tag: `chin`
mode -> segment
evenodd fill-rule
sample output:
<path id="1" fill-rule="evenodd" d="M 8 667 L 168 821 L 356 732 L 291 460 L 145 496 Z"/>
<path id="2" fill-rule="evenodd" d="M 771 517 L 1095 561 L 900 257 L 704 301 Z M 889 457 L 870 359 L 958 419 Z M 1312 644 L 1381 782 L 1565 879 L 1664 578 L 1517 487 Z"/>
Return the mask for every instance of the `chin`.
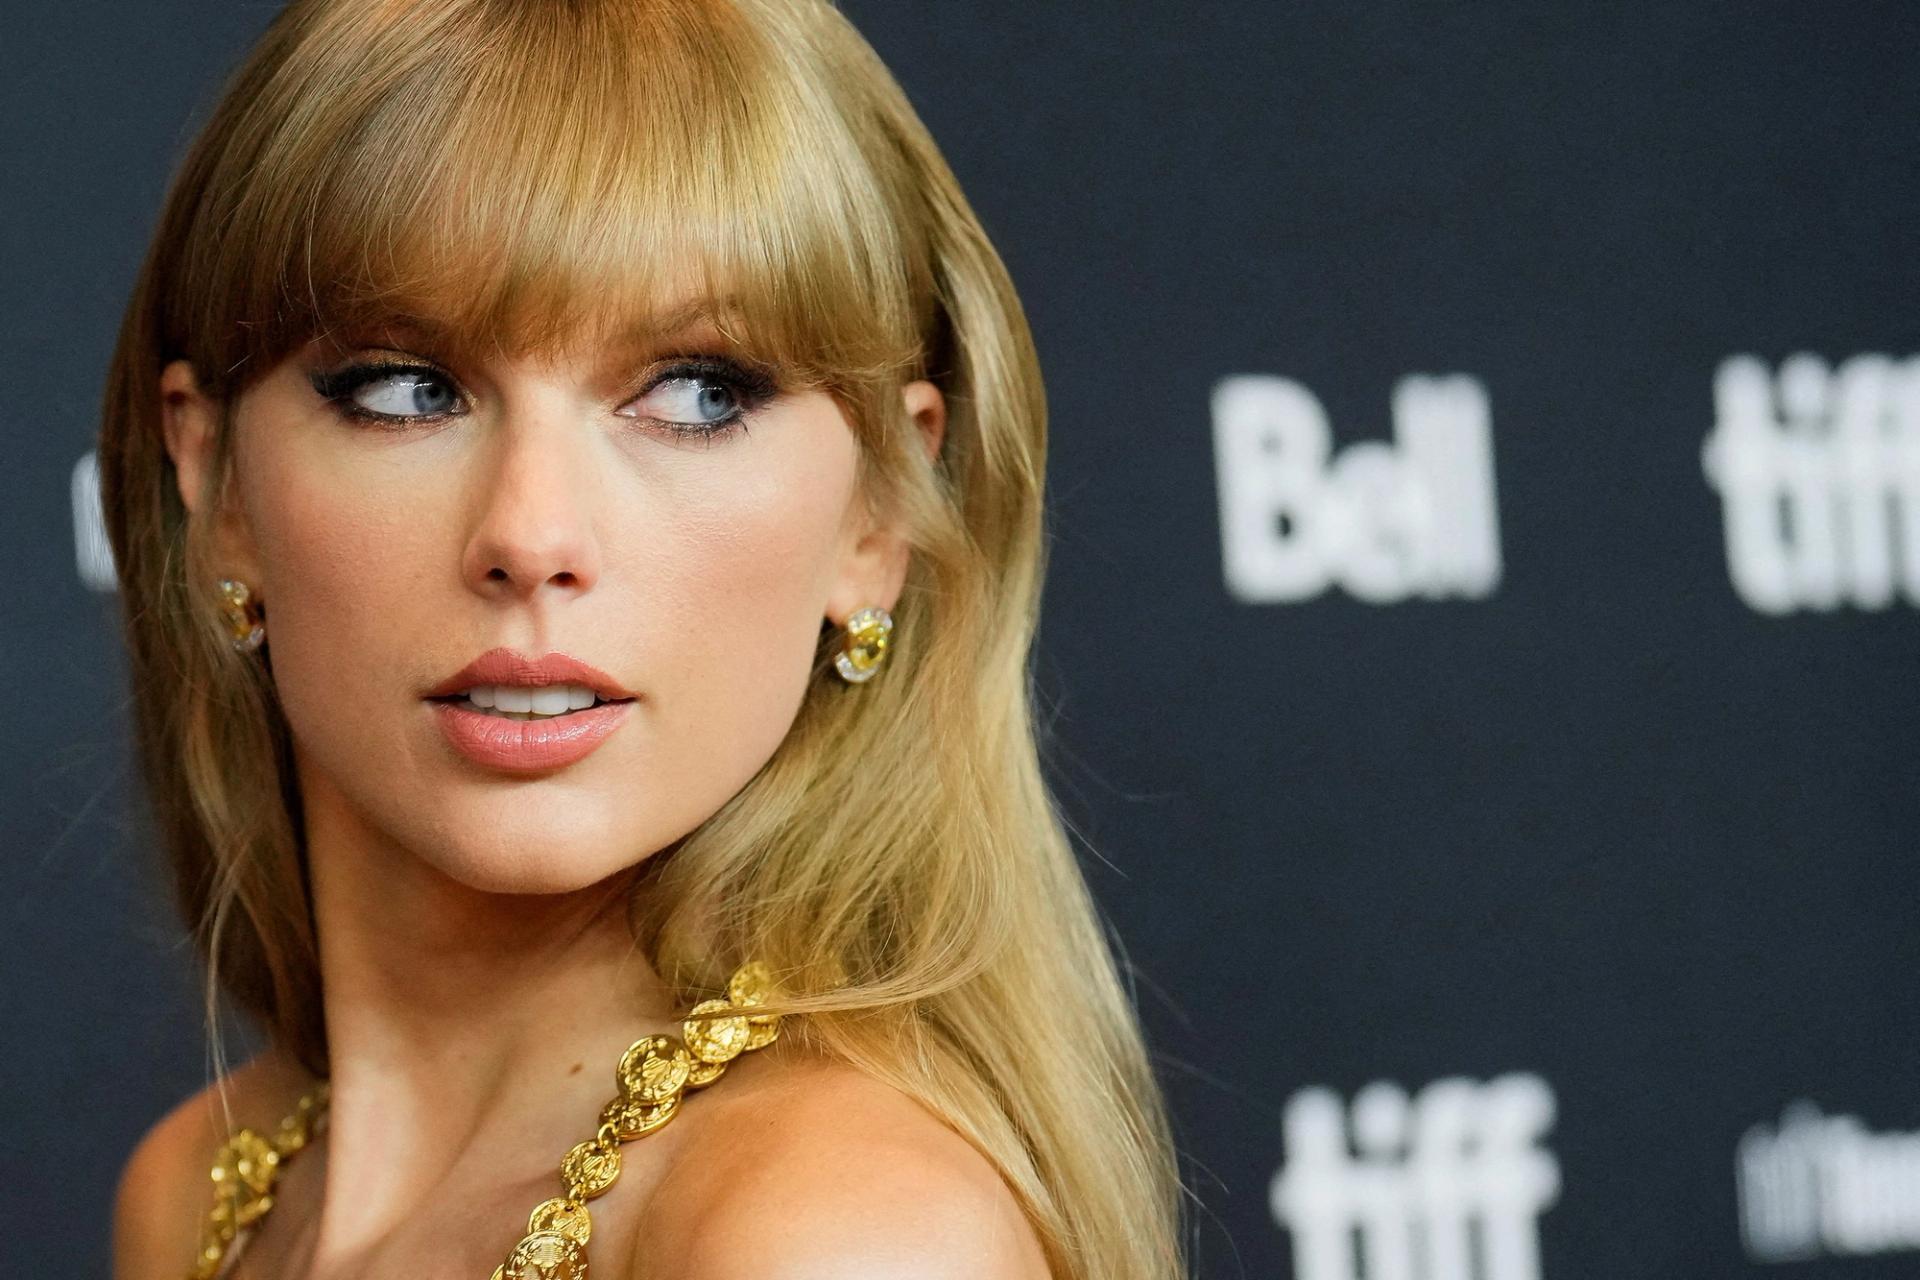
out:
<path id="1" fill-rule="evenodd" d="M 559 859 L 543 857 L 510 861 L 480 859 L 440 868 L 448 877 L 475 891 L 508 896 L 557 896 L 586 890 L 635 864 L 631 863 L 604 869 L 596 862 L 591 868 Z"/>
<path id="2" fill-rule="evenodd" d="M 464 840 L 454 833 L 440 833 L 439 839 L 421 849 L 422 859 L 453 881 L 479 892 L 515 895 L 561 895 L 587 889 L 645 860 L 645 846 L 577 833 L 562 834 L 549 831 L 526 834 L 510 828 L 496 828 Z"/>

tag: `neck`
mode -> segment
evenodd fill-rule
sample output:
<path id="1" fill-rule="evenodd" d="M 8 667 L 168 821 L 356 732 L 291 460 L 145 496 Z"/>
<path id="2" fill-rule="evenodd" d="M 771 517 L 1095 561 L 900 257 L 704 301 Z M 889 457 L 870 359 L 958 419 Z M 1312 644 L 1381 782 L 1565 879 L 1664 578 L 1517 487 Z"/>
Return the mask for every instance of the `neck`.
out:
<path id="1" fill-rule="evenodd" d="M 440 1193 L 458 1190 L 455 1171 L 483 1169 L 532 1181 L 551 1176 L 560 1155 L 595 1128 L 599 1106 L 614 1094 L 613 1067 L 632 1039 L 675 1028 L 673 995 L 634 945 L 627 923 L 627 900 L 636 866 L 588 888 L 556 894 L 495 894 L 462 884 L 357 820 L 316 778 L 307 793 L 308 852 L 328 1034 L 331 1095 L 323 1149 L 324 1193 L 310 1232 L 314 1259 L 349 1257 L 385 1236 Z"/>

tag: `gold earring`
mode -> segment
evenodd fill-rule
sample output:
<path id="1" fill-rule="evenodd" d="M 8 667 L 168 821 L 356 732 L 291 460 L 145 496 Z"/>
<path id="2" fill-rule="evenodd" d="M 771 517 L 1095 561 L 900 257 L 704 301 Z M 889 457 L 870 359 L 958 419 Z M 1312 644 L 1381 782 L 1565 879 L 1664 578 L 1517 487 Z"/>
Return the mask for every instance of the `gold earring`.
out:
<path id="1" fill-rule="evenodd" d="M 234 649 L 247 653 L 258 648 L 265 638 L 264 613 L 263 606 L 252 598 L 250 590 L 244 582 L 221 578 L 218 585 L 222 597 L 221 607 L 231 633 Z"/>
<path id="2" fill-rule="evenodd" d="M 849 683 L 860 683 L 872 678 L 888 652 L 893 621 L 887 610 L 876 605 L 859 610 L 848 618 L 842 651 L 834 656 L 835 667 L 842 678 Z"/>

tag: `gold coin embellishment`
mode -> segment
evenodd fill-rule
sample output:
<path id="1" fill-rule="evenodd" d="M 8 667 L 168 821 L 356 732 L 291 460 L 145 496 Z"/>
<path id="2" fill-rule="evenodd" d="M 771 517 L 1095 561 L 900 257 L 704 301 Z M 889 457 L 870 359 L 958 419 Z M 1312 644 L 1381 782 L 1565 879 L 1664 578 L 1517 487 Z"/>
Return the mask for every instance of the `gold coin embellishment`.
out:
<path id="1" fill-rule="evenodd" d="M 545 1201 L 535 1208 L 530 1216 L 528 1229 L 529 1235 L 545 1231 L 557 1231 L 578 1245 L 585 1246 L 589 1241 L 591 1230 L 590 1216 L 585 1204 L 563 1197 L 556 1197 Z"/>
<path id="2" fill-rule="evenodd" d="M 270 1136 L 245 1126 L 233 1131 L 217 1151 L 210 1172 L 214 1187 L 214 1201 L 200 1229 L 197 1259 L 189 1274 L 192 1280 L 210 1280 L 219 1272 L 238 1233 L 268 1213 L 276 1203 L 272 1190 L 283 1166 L 324 1125 L 329 1088 L 323 1080 L 298 1101 L 295 1111 L 283 1118 Z"/>
<path id="3" fill-rule="evenodd" d="M 748 1022 L 743 1015 L 711 1019 L 689 1018 L 682 1023 L 684 1040 L 694 1059 L 706 1063 L 725 1063 L 738 1056 L 745 1048 L 749 1032 Z M 694 1006 L 692 1014 L 723 1012 L 735 1007 L 726 999 L 708 999 Z"/>
<path id="4" fill-rule="evenodd" d="M 731 977 L 728 984 L 728 998 L 734 1005 L 753 1005 L 762 1003 L 772 995 L 773 985 L 771 971 L 763 961 L 754 960 L 742 965 Z"/>
<path id="5" fill-rule="evenodd" d="M 704 1088 L 720 1078 L 727 1069 L 727 1063 L 713 1063 L 696 1060 L 691 1067 L 686 1087 L 690 1090 Z"/>
<path id="6" fill-rule="evenodd" d="M 672 1036 L 648 1036 L 634 1042 L 623 1056 L 618 1067 L 617 1079 L 624 1093 L 636 1101 L 658 1103 L 678 1093 L 686 1083 L 693 1059 L 686 1046 Z"/>
<path id="7" fill-rule="evenodd" d="M 273 1184 L 280 1159 L 279 1153 L 267 1139 L 253 1129 L 242 1127 L 217 1152 L 211 1175 L 221 1195 L 246 1198 L 248 1193 L 257 1195 L 266 1193 Z"/>
<path id="8" fill-rule="evenodd" d="M 283 1121 L 273 1140 L 273 1146 L 280 1156 L 291 1156 L 304 1148 L 309 1138 L 308 1130 L 304 1122 L 297 1120 L 292 1121 Z"/>
<path id="9" fill-rule="evenodd" d="M 612 1185 L 620 1173 L 621 1159 L 618 1147 L 604 1147 L 592 1138 L 577 1144 L 563 1159 L 560 1172 L 573 1197 L 578 1200 L 590 1199 L 602 1193 Z"/>
<path id="10" fill-rule="evenodd" d="M 585 1280 L 588 1272 L 585 1249 L 557 1230 L 544 1230 L 529 1233 L 516 1243 L 502 1267 L 502 1280 Z"/>
<path id="11" fill-rule="evenodd" d="M 771 971 L 763 961 L 749 961 L 734 972 L 728 984 L 728 999 L 735 1007 L 750 1008 L 762 1004 L 775 994 Z M 762 1048 L 776 1039 L 780 1014 L 748 1014 L 749 1034 L 743 1049 L 750 1051 Z"/>
<path id="12" fill-rule="evenodd" d="M 676 1094 L 659 1103 L 642 1102 L 623 1095 L 607 1102 L 600 1113 L 600 1123 L 612 1125 L 621 1140 L 630 1140 L 641 1137 L 662 1127 L 676 1115 L 680 1104 L 681 1094 Z"/>
<path id="13" fill-rule="evenodd" d="M 751 1051 L 763 1048 L 777 1039 L 779 1033 L 780 1015 L 764 1015 L 759 1019 L 749 1018 L 748 1034 L 745 1046 L 746 1050 Z"/>

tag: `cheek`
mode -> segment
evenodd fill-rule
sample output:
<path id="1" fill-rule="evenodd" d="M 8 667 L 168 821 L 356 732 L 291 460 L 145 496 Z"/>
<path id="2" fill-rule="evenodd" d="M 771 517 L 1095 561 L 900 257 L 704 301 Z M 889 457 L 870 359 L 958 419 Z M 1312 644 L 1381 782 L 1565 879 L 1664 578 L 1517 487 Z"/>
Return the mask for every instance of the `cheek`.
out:
<path id="1" fill-rule="evenodd" d="M 427 723 L 418 719 L 423 649 L 442 655 L 453 632 L 453 591 L 430 578 L 435 566 L 444 566 L 444 520 L 422 504 L 418 481 L 396 495 L 398 476 L 339 466 L 339 458 L 290 450 L 276 457 L 258 457 L 246 495 L 265 580 L 269 660 L 277 693 L 296 745 L 309 826 L 356 827 L 362 819 L 455 874 L 460 862 L 451 847 L 435 850 L 442 833 L 460 840 L 453 825 L 433 822 L 433 773 L 427 769 Z"/>
<path id="2" fill-rule="evenodd" d="M 832 465 L 816 455 L 810 465 L 730 477 L 664 529 L 649 520 L 640 523 L 662 554 L 648 555 L 630 571 L 648 632 L 656 637 L 640 669 L 664 742 L 677 742 L 704 753 L 710 764 L 731 761 L 725 772 L 739 785 L 764 763 L 791 725 L 812 672 L 852 464 Z"/>
<path id="3" fill-rule="evenodd" d="M 274 575 L 285 579 L 272 595 L 280 604 L 273 614 L 277 636 L 298 633 L 303 649 L 316 646 L 365 653 L 375 637 L 389 630 L 414 631 L 412 613 L 435 598 L 422 590 L 425 566 L 433 562 L 426 526 L 418 519 L 396 519 L 390 510 L 327 502 L 303 511 L 297 502 L 289 503 L 278 523 L 270 556 Z"/>
<path id="4" fill-rule="evenodd" d="M 319 711 L 335 722 L 378 713 L 419 671 L 407 658 L 422 636 L 434 635 L 436 611 L 444 627 L 447 593 L 428 584 L 428 574 L 445 560 L 433 547 L 437 522 L 420 504 L 418 491 L 394 495 L 362 473 L 337 474 L 305 455 L 291 454 L 257 470 L 247 496 L 254 530 L 268 581 L 263 584 L 276 682 L 289 711 Z"/>

